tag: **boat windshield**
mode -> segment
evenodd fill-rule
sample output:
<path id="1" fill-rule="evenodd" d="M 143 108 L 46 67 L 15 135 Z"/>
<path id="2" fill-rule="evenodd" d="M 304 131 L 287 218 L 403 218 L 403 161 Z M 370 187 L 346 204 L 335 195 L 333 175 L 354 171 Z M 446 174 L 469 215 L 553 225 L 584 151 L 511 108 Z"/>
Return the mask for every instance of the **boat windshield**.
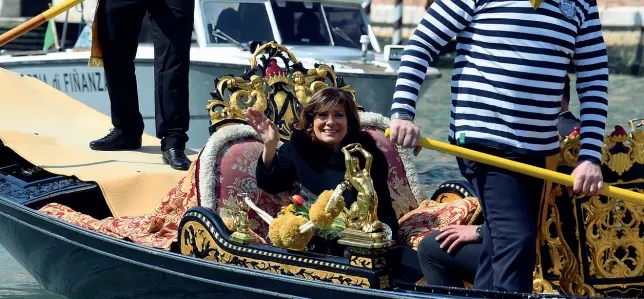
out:
<path id="1" fill-rule="evenodd" d="M 361 48 L 360 39 L 361 35 L 368 35 L 368 28 L 359 9 L 357 8 L 331 7 L 326 5 L 324 7 L 330 30 L 332 32 L 335 46 L 340 46 L 356 48 Z M 371 43 L 369 43 L 369 49 L 372 50 Z"/>
<path id="2" fill-rule="evenodd" d="M 252 41 L 259 41 L 264 42 L 274 40 L 273 34 L 266 8 L 264 3 L 257 3 L 231 2 L 212 0 L 205 0 L 201 2 L 205 25 L 207 31 L 209 44 L 248 43 Z M 218 30 L 225 34 L 214 34 Z"/>
<path id="3" fill-rule="evenodd" d="M 366 23 L 364 21 L 359 8 L 355 8 L 337 7 L 325 5 L 323 10 L 320 3 L 304 2 L 276 1 L 270 1 L 277 21 L 277 26 L 281 36 L 283 44 L 302 45 L 331 45 L 331 35 L 335 45 L 354 48 L 361 48 L 360 40 L 360 36 L 368 34 Z"/>

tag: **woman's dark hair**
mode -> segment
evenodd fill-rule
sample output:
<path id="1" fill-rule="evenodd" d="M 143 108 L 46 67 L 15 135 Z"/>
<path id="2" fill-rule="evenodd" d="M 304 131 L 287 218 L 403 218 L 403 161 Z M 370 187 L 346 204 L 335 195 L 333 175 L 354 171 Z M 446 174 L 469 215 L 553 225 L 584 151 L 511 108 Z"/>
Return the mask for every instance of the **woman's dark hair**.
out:
<path id="1" fill-rule="evenodd" d="M 307 104 L 303 106 L 300 115 L 300 119 L 293 125 L 296 129 L 306 131 L 307 135 L 311 137 L 315 143 L 317 140 L 313 132 L 313 119 L 320 113 L 327 111 L 332 107 L 340 104 L 344 106 L 347 119 L 347 135 L 356 136 L 361 132 L 361 125 L 358 112 L 352 95 L 348 92 L 332 87 L 328 87 L 319 91 L 312 95 Z"/>

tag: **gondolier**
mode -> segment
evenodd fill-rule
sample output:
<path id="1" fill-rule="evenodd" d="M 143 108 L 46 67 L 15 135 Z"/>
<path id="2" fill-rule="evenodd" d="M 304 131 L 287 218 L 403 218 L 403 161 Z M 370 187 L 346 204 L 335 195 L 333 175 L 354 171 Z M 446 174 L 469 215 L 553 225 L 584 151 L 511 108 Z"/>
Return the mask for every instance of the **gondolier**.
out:
<path id="1" fill-rule="evenodd" d="M 194 1 L 168 0 L 154 1 L 132 0 L 101 0 L 98 4 L 93 31 L 94 36 L 90 66 L 104 66 L 108 92 L 110 97 L 112 122 L 114 128 L 106 137 L 90 142 L 90 147 L 95 150 L 114 150 L 137 149 L 141 147 L 141 138 L 144 128 L 143 118 L 139 110 L 134 61 L 138 45 L 138 39 L 144 15 L 148 13 L 152 29 L 152 38 L 154 43 L 155 55 L 154 69 L 155 73 L 155 106 L 156 136 L 161 139 L 161 148 L 163 161 L 176 169 L 187 170 L 190 163 L 184 152 L 188 137 L 187 132 L 189 128 L 189 88 L 188 83 L 190 46 L 194 15 Z"/>
<path id="2" fill-rule="evenodd" d="M 449 139 L 451 143 L 521 162 L 543 167 L 547 158 L 557 154 L 559 150 L 557 122 L 569 62 L 574 63 L 577 74 L 577 90 L 581 104 L 581 147 L 577 166 L 572 174 L 575 178 L 574 191 L 596 195 L 603 185 L 600 164 L 608 101 L 607 91 L 608 81 L 607 57 L 595 0 L 551 0 L 543 2 L 536 0 L 484 1 L 468 0 L 436 1 L 428 10 L 404 51 L 392 104 L 391 139 L 399 145 L 410 148 L 418 144 L 419 130 L 413 123 L 418 92 L 429 63 L 436 58 L 441 48 L 456 35 L 457 39 L 457 52 L 452 80 L 452 100 Z M 474 284 L 474 288 L 506 291 L 531 292 L 536 240 L 535 215 L 542 189 L 543 181 L 483 164 L 458 158 L 461 173 L 475 186 L 481 201 L 485 218 L 483 248 Z"/>

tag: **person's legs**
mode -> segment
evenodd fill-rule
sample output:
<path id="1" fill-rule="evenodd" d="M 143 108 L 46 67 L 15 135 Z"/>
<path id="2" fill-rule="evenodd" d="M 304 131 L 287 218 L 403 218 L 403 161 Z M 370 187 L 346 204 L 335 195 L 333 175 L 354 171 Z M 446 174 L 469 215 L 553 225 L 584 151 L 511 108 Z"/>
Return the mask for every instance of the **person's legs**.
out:
<path id="1" fill-rule="evenodd" d="M 469 161 L 473 166 L 476 179 L 476 186 L 483 208 L 487 229 L 483 243 L 485 248 L 474 284 L 474 288 L 489 289 L 500 291 L 521 292 L 531 293 L 532 289 L 532 274 L 536 257 L 535 246 L 536 239 L 535 208 L 541 197 L 541 192 L 543 181 L 513 172 L 479 163 Z M 533 165 L 543 167 L 545 158 L 530 158 L 508 156 L 506 158 Z M 488 253 L 492 248 L 492 254 Z"/>
<path id="2" fill-rule="evenodd" d="M 189 128 L 189 84 L 190 50 L 194 16 L 194 1 L 176 0 L 153 0 L 148 2 L 152 32 L 155 49 L 155 108 L 157 137 L 162 139 L 161 150 L 165 151 L 172 148 L 183 150 L 188 139 L 187 132 Z"/>
<path id="3" fill-rule="evenodd" d="M 494 273 L 492 267 L 492 258 L 494 254 L 490 232 L 490 228 L 487 221 L 485 221 L 481 229 L 485 231 L 481 245 L 479 257 L 472 257 L 478 261 L 475 276 L 473 282 L 473 288 L 486 290 L 493 288 L 493 281 Z M 484 220 L 486 216 L 486 208 L 484 202 L 484 191 L 485 178 L 479 180 L 475 172 L 477 165 L 477 163 L 473 161 L 460 158 L 457 158 L 457 162 L 462 175 L 469 181 L 477 195 L 482 209 Z"/>
<path id="4" fill-rule="evenodd" d="M 483 249 L 482 244 L 476 243 L 464 244 L 457 249 L 451 254 L 440 248 L 440 242 L 436 241 L 436 237 L 441 233 L 437 231 L 431 233 L 424 237 L 418 247 L 418 257 L 424 277 L 428 285 L 442 286 L 463 287 L 463 281 L 473 282 L 478 264 L 478 257 Z"/>
<path id="5" fill-rule="evenodd" d="M 117 129 L 128 135 L 141 137 L 144 127 L 143 120 L 139 108 L 137 86 L 135 71 L 134 60 L 138 46 L 138 37 L 145 11 L 143 0 L 108 0 L 100 2 L 98 18 L 99 26 L 99 37 L 102 47 L 104 67 L 108 92 L 110 97 L 112 124 Z"/>

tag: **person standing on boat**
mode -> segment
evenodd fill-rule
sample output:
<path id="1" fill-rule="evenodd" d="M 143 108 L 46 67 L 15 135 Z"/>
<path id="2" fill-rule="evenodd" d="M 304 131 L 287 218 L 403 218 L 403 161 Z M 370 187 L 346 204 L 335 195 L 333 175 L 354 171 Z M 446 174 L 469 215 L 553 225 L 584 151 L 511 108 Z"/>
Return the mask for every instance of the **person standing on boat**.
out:
<path id="1" fill-rule="evenodd" d="M 391 140 L 400 146 L 411 148 L 417 146 L 420 130 L 413 123 L 416 101 L 429 63 L 436 59 L 441 48 L 453 37 L 457 37 L 457 49 L 451 86 L 452 98 L 449 141 L 460 146 L 544 168 L 547 158 L 559 153 L 557 122 L 568 64 L 572 62 L 577 71 L 577 89 L 581 104 L 581 145 L 578 164 L 573 171 L 575 192 L 595 195 L 604 185 L 600 166 L 608 100 L 608 74 L 606 50 L 595 0 L 507 0 L 437 0 L 430 6 L 404 50 L 392 102 Z M 535 216 L 544 181 L 466 159 L 457 158 L 461 173 L 470 181 L 479 195 L 485 219 L 482 250 L 473 288 L 515 292 L 531 292 L 536 240 Z"/>
<path id="2" fill-rule="evenodd" d="M 429 234 L 423 238 L 418 247 L 417 252 L 420 268 L 428 285 L 435 285 L 457 287 L 463 287 L 463 282 L 473 283 L 482 249 L 483 231 L 483 224 L 477 225 L 451 225 Z M 559 115 L 557 124 L 558 132 L 562 140 L 566 138 L 580 124 L 580 120 L 568 109 L 570 98 L 570 78 L 566 75 L 564 90 L 561 103 L 561 111 Z"/>
<path id="3" fill-rule="evenodd" d="M 134 62 L 138 45 L 138 39 L 144 15 L 148 14 L 152 30 L 152 37 L 154 45 L 155 103 L 156 136 L 161 139 L 162 160 L 174 169 L 187 170 L 191 163 L 184 153 L 186 143 L 188 139 L 189 119 L 189 90 L 188 81 L 190 58 L 190 51 L 194 14 L 194 1 L 172 0 L 101 0 L 98 5 L 96 16 L 98 38 L 102 48 L 102 58 L 111 106 L 111 113 L 113 128 L 107 136 L 91 142 L 89 146 L 95 150 L 126 150 L 137 149 L 141 147 L 144 124 L 142 116 L 139 110 L 137 86 Z"/>

